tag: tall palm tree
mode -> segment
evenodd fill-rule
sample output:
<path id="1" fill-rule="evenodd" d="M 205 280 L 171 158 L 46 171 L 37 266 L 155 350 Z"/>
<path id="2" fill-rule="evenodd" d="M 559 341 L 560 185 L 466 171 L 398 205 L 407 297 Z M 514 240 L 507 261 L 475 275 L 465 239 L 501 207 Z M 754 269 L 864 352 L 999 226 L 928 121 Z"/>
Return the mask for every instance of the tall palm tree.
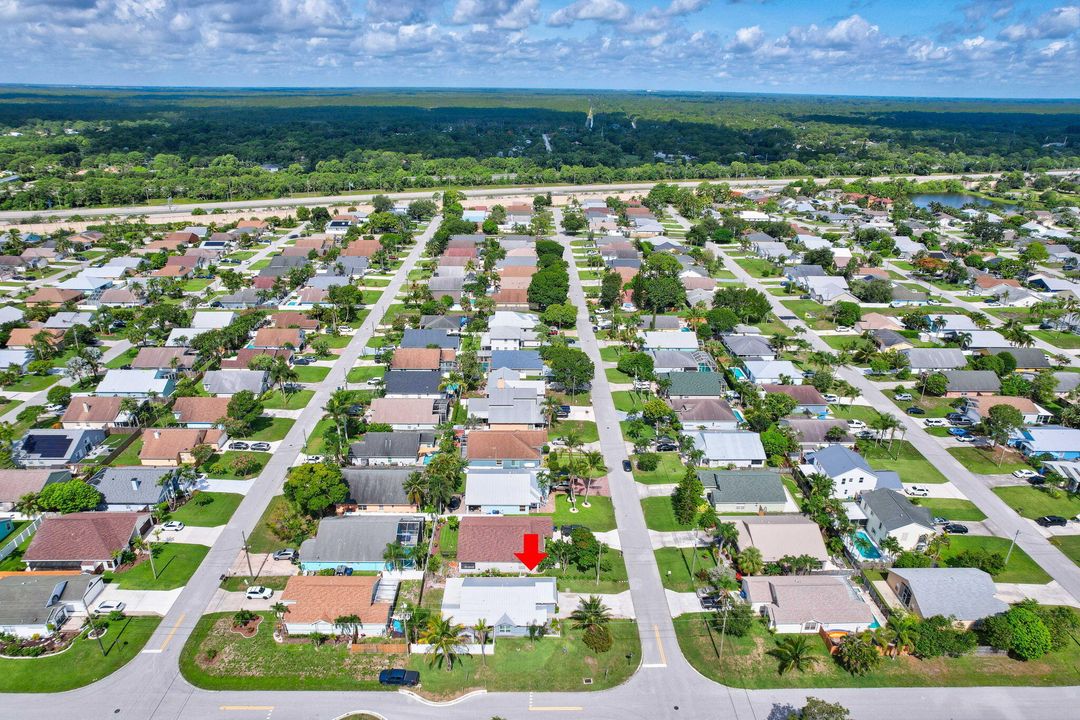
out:
<path id="1" fill-rule="evenodd" d="M 894 648 L 894 657 L 913 647 L 917 636 L 917 621 L 909 615 L 901 612 L 895 612 L 888 618 L 886 627 L 891 631 Z"/>
<path id="2" fill-rule="evenodd" d="M 561 407 L 559 400 L 553 396 L 547 395 L 542 402 L 541 407 L 541 411 L 547 422 L 549 427 L 553 427 L 557 420 L 558 413 Z"/>
<path id="3" fill-rule="evenodd" d="M 286 388 L 290 383 L 295 382 L 298 378 L 298 374 L 294 368 L 288 364 L 284 357 L 278 356 L 269 369 L 269 380 L 271 385 L 278 385 L 283 396 L 287 396 Z"/>
<path id="4" fill-rule="evenodd" d="M 778 660 L 778 674 L 783 675 L 789 670 L 793 669 L 799 672 L 804 672 L 812 667 L 817 663 L 819 658 L 811 654 L 811 645 L 806 635 L 800 635 L 793 637 L 788 637 L 778 641 L 776 646 L 766 653 Z"/>
<path id="5" fill-rule="evenodd" d="M 594 450 L 590 450 L 585 452 L 582 456 L 582 463 L 584 472 L 582 474 L 585 490 L 583 502 L 583 506 L 589 507 L 588 498 L 591 485 L 593 481 L 592 474 L 595 471 L 602 474 L 607 472 L 608 469 L 605 463 L 603 455 L 600 451 Z"/>
<path id="6" fill-rule="evenodd" d="M 284 635 L 284 626 L 283 619 L 286 614 L 290 612 L 289 606 L 279 601 L 270 606 L 270 610 L 275 613 L 278 621 L 278 628 Z"/>
<path id="7" fill-rule="evenodd" d="M 448 672 L 453 669 L 453 665 L 459 654 L 463 651 L 464 637 L 466 630 L 463 625 L 453 623 L 453 618 L 432 617 L 428 621 L 427 626 L 419 638 L 420 643 L 430 645 L 429 664 L 433 667 L 437 664 L 443 666 Z"/>
<path id="8" fill-rule="evenodd" d="M 611 621 L 611 612 L 599 596 L 592 595 L 587 598 L 580 599 L 578 607 L 569 615 L 575 629 L 588 630 L 605 627 Z"/>
<path id="9" fill-rule="evenodd" d="M 486 641 L 493 629 L 491 625 L 487 624 L 486 619 L 480 617 L 471 628 L 475 638 L 477 639 L 481 646 L 482 661 L 486 666 Z"/>
<path id="10" fill-rule="evenodd" d="M 403 483 L 403 489 L 409 502 L 415 506 L 418 510 L 424 503 L 427 486 L 424 480 L 422 473 L 413 471 Z"/>
<path id="11" fill-rule="evenodd" d="M 738 553 L 735 560 L 736 564 L 743 575 L 756 575 L 761 573 L 764 568 L 764 563 L 761 552 L 758 548 L 750 546 Z"/>
<path id="12" fill-rule="evenodd" d="M 387 569 L 397 570 L 401 570 L 409 554 L 405 547 L 397 542 L 392 543 L 388 543 L 385 548 L 383 554 L 383 560 L 385 561 Z"/>

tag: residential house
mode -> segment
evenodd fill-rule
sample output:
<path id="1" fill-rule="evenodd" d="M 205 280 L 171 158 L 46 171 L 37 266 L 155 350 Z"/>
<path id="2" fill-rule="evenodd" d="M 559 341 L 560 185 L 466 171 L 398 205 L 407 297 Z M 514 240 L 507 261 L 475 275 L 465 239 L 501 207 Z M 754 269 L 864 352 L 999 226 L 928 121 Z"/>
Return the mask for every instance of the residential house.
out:
<path id="1" fill-rule="evenodd" d="M 57 307 L 70 303 L 76 303 L 84 298 L 84 292 L 79 290 L 58 288 L 54 287 L 40 287 L 23 301 L 27 306 L 42 305 L 53 307 Z"/>
<path id="2" fill-rule="evenodd" d="M 823 305 L 830 306 L 840 302 L 858 303 L 859 301 L 851 292 L 845 278 L 841 276 L 812 276 L 805 278 L 805 284 L 811 299 Z"/>
<path id="3" fill-rule="evenodd" d="M 25 494 L 38 494 L 45 485 L 54 482 L 65 482 L 71 479 L 71 473 L 64 469 L 38 469 L 0 469 L 0 511 L 10 512 Z"/>
<path id="4" fill-rule="evenodd" d="M 174 401 L 171 410 L 173 416 L 177 423 L 186 428 L 212 428 L 221 426 L 220 421 L 227 417 L 228 406 L 231 400 L 227 397 L 210 397 L 193 396 L 177 398 Z"/>
<path id="5" fill-rule="evenodd" d="M 527 569 L 514 554 L 523 550 L 523 535 L 536 533 L 540 538 L 539 549 L 543 552 L 545 541 L 553 535 L 553 524 L 550 517 L 517 516 L 485 517 L 476 516 L 461 517 L 458 534 L 458 559 L 460 571 L 465 574 L 493 571 L 522 574 L 536 571 Z"/>
<path id="6" fill-rule="evenodd" d="M 417 511 L 404 489 L 405 483 L 412 474 L 421 470 L 416 467 L 390 468 L 386 467 L 344 467 L 342 471 L 343 478 L 349 489 L 348 499 L 337 507 L 338 512 L 347 514 L 372 512 L 401 514 Z"/>
<path id="7" fill-rule="evenodd" d="M 402 337 L 401 342 L 401 348 L 422 348 L 435 347 L 447 350 L 457 350 L 461 345 L 461 337 L 457 335 L 452 335 L 445 330 L 421 330 L 407 329 Z"/>
<path id="8" fill-rule="evenodd" d="M 0 368 L 7 369 L 15 368 L 21 373 L 26 373 L 29 364 L 34 358 L 34 354 L 31 350 L 25 349 L 0 349 Z"/>
<path id="9" fill-rule="evenodd" d="M 684 373 L 712 370 L 711 364 L 700 361 L 697 352 L 679 351 L 655 350 L 646 352 L 653 360 L 654 373 L 658 375 Z"/>
<path id="10" fill-rule="evenodd" d="M 842 445 L 837 444 L 827 446 L 807 456 L 808 463 L 800 467 L 804 475 L 822 474 L 833 480 L 833 497 L 842 498 L 853 498 L 865 493 L 879 488 L 902 489 L 902 484 L 897 472 L 885 470 L 874 470 L 860 454 Z"/>
<path id="11" fill-rule="evenodd" d="M 703 465 L 712 468 L 729 466 L 738 468 L 757 467 L 765 467 L 766 456 L 758 434 L 753 432 L 735 431 L 696 431 L 685 434 L 692 440 L 694 447 L 704 452 Z"/>
<path id="12" fill-rule="evenodd" d="M 902 351 L 909 359 L 911 371 L 915 373 L 944 371 L 964 368 L 967 364 L 967 359 L 962 350 L 958 348 L 913 348 L 908 350 Z"/>
<path id="13" fill-rule="evenodd" d="M 455 366 L 455 350 L 434 348 L 400 348 L 393 353 L 390 369 L 397 371 L 437 371 L 441 373 L 448 372 Z"/>
<path id="14" fill-rule="evenodd" d="M 545 374 L 545 365 L 538 351 L 534 350 L 493 350 L 488 364 L 489 370 L 493 371 L 505 368 L 518 372 L 520 376 L 537 376 Z"/>
<path id="15" fill-rule="evenodd" d="M 717 513 L 752 513 L 783 512 L 787 503 L 787 495 L 779 474 L 773 470 L 727 471 L 699 470 L 697 474 L 705 489 L 705 498 L 715 509 Z"/>
<path id="16" fill-rule="evenodd" d="M 885 330 L 899 331 L 905 328 L 896 318 L 878 313 L 866 313 L 861 318 L 854 326 L 855 331 L 860 333 L 868 331 Z"/>
<path id="17" fill-rule="evenodd" d="M 30 571 L 72 570 L 85 573 L 96 573 L 117 568 L 119 552 L 128 549 L 134 540 L 144 537 L 153 525 L 151 514 L 138 512 L 79 512 L 63 515 L 45 517 L 22 557 Z"/>
<path id="18" fill-rule="evenodd" d="M 786 360 L 744 360 L 743 364 L 747 379 L 756 384 L 781 385 L 781 384 L 802 385 L 804 378 L 803 372 L 791 362 Z"/>
<path id="19" fill-rule="evenodd" d="M 672 402 L 705 398 L 722 398 L 727 390 L 722 373 L 706 372 L 694 372 L 692 373 L 673 373 L 664 377 L 670 382 L 667 392 L 668 398 Z"/>
<path id="20" fill-rule="evenodd" d="M 251 347 L 255 349 L 283 349 L 302 350 L 305 344 L 305 331 L 298 328 L 262 328 L 257 331 Z"/>
<path id="21" fill-rule="evenodd" d="M 743 593 L 754 610 L 768 619 L 769 628 L 775 632 L 784 634 L 846 631 L 850 633 L 859 633 L 870 628 L 875 621 L 874 615 L 868 603 L 862 600 L 846 578 L 838 576 L 810 575 L 745 577 L 742 582 Z"/>
<path id="22" fill-rule="evenodd" d="M 997 355 L 1003 353 L 1009 355 L 1016 361 L 1016 372 L 1034 372 L 1051 367 L 1045 352 L 1040 348 L 994 347 L 980 349 L 981 354 L 990 355 Z"/>
<path id="23" fill-rule="evenodd" d="M 165 397 L 170 396 L 175 388 L 176 381 L 172 372 L 164 370 L 134 369 L 129 370 L 115 369 L 109 369 L 94 391 L 100 397 L 132 398 Z"/>
<path id="24" fill-rule="evenodd" d="M 100 594 L 105 585 L 104 578 L 96 575 L 33 575 L 22 573 L 16 573 L 0 578 L 0 633 L 11 635 L 24 639 L 47 638 L 62 628 L 73 614 L 87 614 L 88 608 Z"/>
<path id="25" fill-rule="evenodd" d="M 1044 425 L 1036 427 L 1023 427 L 1009 440 L 1008 444 L 1018 449 L 1025 457 L 1056 460 L 1080 460 L 1080 429 L 1065 427 L 1057 425 Z"/>
<path id="26" fill-rule="evenodd" d="M 494 637 L 522 637 L 527 635 L 530 627 L 545 626 L 555 618 L 559 600 L 555 578 L 545 577 L 460 577 L 447 579 L 441 607 L 442 616 L 469 628 L 484 620 L 492 626 Z"/>
<path id="27" fill-rule="evenodd" d="M 342 629 L 336 618 L 353 617 L 360 619 L 354 630 L 360 637 L 384 635 L 389 624 L 394 598 L 391 594 L 380 592 L 380 586 L 385 580 L 380 576 L 308 576 L 290 576 L 279 600 L 288 608 L 282 619 L 289 636 L 312 635 L 318 633 L 336 636 Z"/>
<path id="28" fill-rule="evenodd" d="M 194 449 L 201 445 L 207 445 L 216 452 L 222 448 L 228 439 L 226 434 L 218 428 L 200 429 L 174 428 L 149 428 L 144 431 L 141 437 L 143 444 L 139 452 L 140 463 L 149 466 L 175 466 L 195 463 Z"/>
<path id="29" fill-rule="evenodd" d="M 384 378 L 384 384 L 385 398 L 424 398 L 437 399 L 443 397 L 445 393 L 441 387 L 445 381 L 440 371 L 418 371 L 392 370 L 385 373 Z"/>
<path id="30" fill-rule="evenodd" d="M 131 369 L 148 370 L 168 370 L 175 373 L 190 370 L 194 367 L 197 360 L 197 354 L 193 351 L 186 347 L 144 347 L 139 349 L 138 353 L 131 363 Z"/>
<path id="31" fill-rule="evenodd" d="M 725 347 L 737 358 L 744 361 L 776 361 L 776 352 L 764 338 L 752 335 L 724 335 L 720 338 Z"/>
<path id="32" fill-rule="evenodd" d="M 10 330 L 6 348 L 17 350 L 34 350 L 38 343 L 38 336 L 41 335 L 43 340 L 52 348 L 58 348 L 62 346 L 66 331 L 62 329 L 36 328 L 14 328 Z"/>
<path id="33" fill-rule="evenodd" d="M 947 391 L 945 397 L 950 398 L 985 396 L 998 394 L 1000 390 L 1000 379 L 995 372 L 982 370 L 955 370 L 944 372 L 947 379 Z"/>
<path id="34" fill-rule="evenodd" d="M 350 464 L 362 466 L 415 466 L 422 463 L 423 458 L 437 450 L 437 441 L 434 432 L 406 431 L 399 430 L 394 432 L 368 432 L 356 442 L 350 444 L 348 455 Z"/>
<path id="35" fill-rule="evenodd" d="M 935 533 L 932 514 L 929 509 L 915 505 L 903 495 L 888 487 L 875 490 L 863 492 L 859 500 L 859 505 L 866 517 L 866 532 L 879 547 L 886 537 L 891 537 L 897 540 L 902 549 L 909 551 L 926 546 Z"/>
<path id="36" fill-rule="evenodd" d="M 249 391 L 258 396 L 265 392 L 269 387 L 268 372 L 260 370 L 231 369 L 208 371 L 203 375 L 203 387 L 209 394 L 229 397 L 245 390 Z"/>
<path id="37" fill-rule="evenodd" d="M 676 414 L 684 428 L 699 430 L 720 431 L 735 431 L 738 427 L 739 421 L 728 402 L 722 399 L 706 397 L 669 400 L 669 403 Z"/>
<path id="38" fill-rule="evenodd" d="M 543 505 L 546 499 L 546 493 L 540 486 L 536 469 L 484 468 L 468 468 L 466 475 L 466 482 L 463 503 L 466 512 L 490 515 L 511 515 L 526 514 L 538 511 Z"/>
<path id="39" fill-rule="evenodd" d="M 103 496 L 103 509 L 112 512 L 137 512 L 148 511 L 158 504 L 176 496 L 182 487 L 176 467 L 166 467 L 117 466 L 104 468 L 88 480 L 88 484 L 97 489 Z"/>
<path id="40" fill-rule="evenodd" d="M 677 331 L 648 331 L 643 333 L 643 350 L 647 351 L 656 350 L 670 350 L 692 352 L 699 350 L 699 343 L 696 333 Z"/>
<path id="41" fill-rule="evenodd" d="M 257 357 L 265 355 L 272 359 L 283 358 L 287 363 L 291 363 L 294 355 L 293 351 L 285 348 L 271 349 L 240 348 L 237 352 L 235 357 L 222 359 L 220 365 L 220 370 L 245 370 L 250 369 L 251 361 Z"/>
<path id="42" fill-rule="evenodd" d="M 388 545 L 398 544 L 407 550 L 415 547 L 422 538 L 424 519 L 421 515 L 386 515 L 371 514 L 324 518 L 320 521 L 316 536 L 305 540 L 300 547 L 300 566 L 304 573 L 330 569 L 350 568 L 355 572 L 385 571 L 389 569 L 383 555 Z M 406 567 L 413 567 L 413 561 L 407 558 L 404 562 Z"/>
<path id="43" fill-rule="evenodd" d="M 1010 605 L 996 597 L 996 587 L 990 575 L 976 568 L 959 568 L 937 567 L 933 568 L 891 568 L 886 578 L 886 583 L 906 610 L 917 618 L 926 619 L 937 616 L 947 617 L 962 627 L 969 628 L 980 621 L 1007 611 Z"/>
<path id="44" fill-rule="evenodd" d="M 84 459 L 88 454 L 105 440 L 105 432 L 99 429 L 32 429 L 16 442 L 13 449 L 13 458 L 18 466 L 26 468 L 61 467 L 75 465 Z"/>
<path id="45" fill-rule="evenodd" d="M 488 427 L 494 430 L 515 431 L 526 431 L 547 427 L 547 420 L 542 411 L 541 398 L 532 387 L 494 387 L 487 390 L 488 394 L 487 398 L 475 398 L 468 401 L 469 414 L 487 423 Z"/>
<path id="46" fill-rule="evenodd" d="M 75 396 L 68 405 L 61 419 L 62 428 L 69 430 L 82 429 L 96 429 L 103 430 L 107 428 L 128 426 L 132 419 L 128 412 L 121 410 L 122 399 L 118 397 L 107 397 Z"/>
<path id="47" fill-rule="evenodd" d="M 739 518 L 734 522 L 738 533 L 737 545 L 740 550 L 755 546 L 760 552 L 764 562 L 776 562 L 785 557 L 807 555 L 821 562 L 827 561 L 829 556 L 822 537 L 821 527 L 805 516 L 795 514 L 781 515 L 753 515 Z"/>
<path id="48" fill-rule="evenodd" d="M 925 306 L 929 304 L 929 294 L 924 292 L 916 291 L 900 284 L 894 283 L 891 289 L 891 300 L 889 304 L 892 307 L 914 307 Z"/>
<path id="49" fill-rule="evenodd" d="M 373 398 L 368 413 L 368 422 L 374 424 L 389 424 L 395 431 L 410 430 L 433 430 L 448 418 L 449 404 L 445 399 L 394 397 Z"/>
<path id="50" fill-rule="evenodd" d="M 470 468 L 504 468 L 508 469 L 537 468 L 542 464 L 542 450 L 548 443 L 547 431 L 542 430 L 520 431 L 486 430 L 473 430 L 468 433 L 464 452 Z"/>
<path id="51" fill-rule="evenodd" d="M 849 427 L 846 420 L 833 418 L 789 418 L 781 419 L 780 424 L 788 427 L 793 431 L 803 453 L 808 453 L 820 449 L 832 444 L 840 444 L 850 448 L 854 446 L 854 437 L 850 434 Z M 829 439 L 830 431 L 837 429 L 842 433 L 836 442 Z"/>
<path id="52" fill-rule="evenodd" d="M 797 385 L 763 384 L 760 389 L 766 393 L 783 394 L 793 398 L 797 402 L 792 414 L 806 414 L 824 416 L 829 412 L 828 404 L 820 392 L 811 385 Z"/>
<path id="53" fill-rule="evenodd" d="M 1024 425 L 1045 425 L 1053 421 L 1053 414 L 1030 399 L 1025 397 L 999 396 L 989 396 L 968 397 L 962 411 L 973 423 L 980 423 L 989 416 L 991 408 L 998 405 L 1006 405 L 1016 409 L 1022 414 Z"/>

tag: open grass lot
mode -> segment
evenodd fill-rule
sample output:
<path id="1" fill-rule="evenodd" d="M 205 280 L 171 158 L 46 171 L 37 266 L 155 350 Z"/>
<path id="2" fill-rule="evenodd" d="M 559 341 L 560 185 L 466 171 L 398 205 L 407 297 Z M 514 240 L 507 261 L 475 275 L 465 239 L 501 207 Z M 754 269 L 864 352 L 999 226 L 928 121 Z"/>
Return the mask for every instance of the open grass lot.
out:
<path id="1" fill-rule="evenodd" d="M 183 282 L 181 287 L 184 292 L 199 292 L 203 290 L 212 283 L 212 279 L 200 278 L 193 278 Z"/>
<path id="2" fill-rule="evenodd" d="M 98 641 L 83 637 L 76 640 L 70 649 L 55 656 L 29 659 L 0 659 L 0 692 L 13 693 L 48 693 L 61 692 L 91 684 L 118 670 L 142 650 L 160 622 L 159 617 L 130 617 L 120 621 L 109 623 L 109 628 L 102 640 L 107 653 L 103 656 Z"/>
<path id="3" fill-rule="evenodd" d="M 887 440 L 878 445 L 871 441 L 858 443 L 859 450 L 874 469 L 896 471 L 904 483 L 943 483 L 948 480 L 908 441 L 893 441 L 891 450 Z"/>
<path id="4" fill-rule="evenodd" d="M 452 672 L 430 667 L 425 657 L 413 655 L 408 666 L 422 672 L 422 694 L 442 698 L 454 696 L 475 688 L 485 688 L 489 691 L 596 691 L 624 683 L 637 668 L 637 660 L 641 655 L 637 627 L 632 620 L 615 620 L 608 625 L 615 643 L 610 651 L 598 655 L 584 647 L 581 631 L 570 630 L 567 624 L 561 636 L 549 636 L 533 643 L 524 638 L 499 638 L 493 654 L 487 657 L 486 666 L 480 657 L 469 657 L 456 664 Z M 592 678 L 592 685 L 583 685 L 583 678 Z M 631 654 L 631 663 L 625 659 L 627 654 Z"/>
<path id="5" fill-rule="evenodd" d="M 136 466 L 142 464 L 139 455 L 143 445 L 143 438 L 137 438 L 130 444 L 118 455 L 113 460 L 110 464 L 115 467 L 132 466 Z"/>
<path id="6" fill-rule="evenodd" d="M 376 365 L 374 366 L 360 366 L 351 368 L 348 372 L 347 377 L 347 383 L 365 383 L 367 380 L 375 378 L 383 378 L 386 372 L 385 367 Z"/>
<path id="7" fill-rule="evenodd" d="M 977 474 L 1008 474 L 1016 470 L 1029 468 L 1028 464 L 1018 459 L 1022 456 L 1010 451 L 1006 451 L 1004 460 L 999 467 L 997 461 L 1001 449 L 994 448 L 985 450 L 972 447 L 961 447 L 959 448 L 949 448 L 948 452 L 970 471 Z"/>
<path id="8" fill-rule="evenodd" d="M 594 532 L 603 532 L 615 529 L 616 524 L 613 506 L 610 498 L 591 495 L 588 499 L 591 507 L 583 507 L 583 497 L 579 494 L 576 504 L 578 509 L 578 513 L 571 513 L 566 495 L 556 495 L 556 510 L 552 517 L 555 525 L 572 524 L 582 525 Z"/>
<path id="9" fill-rule="evenodd" d="M 833 323 L 818 318 L 822 317 L 828 312 L 828 308 L 813 300 L 806 300 L 798 299 L 796 300 L 784 300 L 780 302 L 800 319 L 805 321 L 814 329 L 832 329 L 835 327 Z"/>
<path id="10" fill-rule="evenodd" d="M 678 483 L 686 473 L 686 466 L 678 452 L 657 453 L 661 459 L 656 470 L 648 472 L 638 469 L 636 455 L 632 457 L 635 480 L 645 484 L 661 484 Z"/>
<path id="11" fill-rule="evenodd" d="M 986 518 L 985 514 L 971 501 L 961 499 L 939 498 L 914 498 L 911 502 L 929 509 L 934 517 L 941 517 L 948 520 L 961 521 L 980 521 Z"/>
<path id="12" fill-rule="evenodd" d="M 312 366 L 300 366 L 294 367 L 297 377 L 297 382 L 306 383 L 314 383 L 321 382 L 329 374 L 330 368 L 325 366 Z"/>
<path id="13" fill-rule="evenodd" d="M 624 412 L 640 412 L 649 396 L 644 393 L 629 391 L 616 391 L 611 393 L 616 410 Z"/>
<path id="14" fill-rule="evenodd" d="M 607 368 L 605 371 L 606 378 L 610 383 L 623 384 L 629 384 L 633 382 L 633 378 L 615 368 Z"/>
<path id="15" fill-rule="evenodd" d="M 9 392 L 38 392 L 46 389 L 51 386 L 59 380 L 59 375 L 22 375 L 18 381 L 10 385 L 4 386 L 3 389 Z"/>
<path id="16" fill-rule="evenodd" d="M 616 594 L 629 589 L 629 583 L 624 559 L 621 553 L 615 550 L 609 549 L 604 552 L 604 557 L 610 564 L 610 569 L 601 571 L 598 583 L 594 571 L 581 571 L 572 567 L 565 570 L 557 569 L 550 569 L 544 572 L 545 576 L 558 578 L 558 589 L 563 592 L 593 593 L 602 594 Z"/>
<path id="17" fill-rule="evenodd" d="M 248 441 L 257 441 L 270 442 L 282 440 L 288 433 L 295 421 L 289 418 L 261 416 L 252 424 L 252 432 L 248 435 L 236 438 Z"/>
<path id="18" fill-rule="evenodd" d="M 244 591 L 251 586 L 261 586 L 269 588 L 279 592 L 285 589 L 290 576 L 259 576 L 252 579 L 245 576 L 231 576 L 225 578 L 220 585 L 221 589 L 231 592 L 240 592 Z"/>
<path id="19" fill-rule="evenodd" d="M 1059 535 L 1050 538 L 1050 542 L 1057 547 L 1076 564 L 1080 567 L 1080 535 Z"/>
<path id="20" fill-rule="evenodd" d="M 565 405 L 583 407 L 588 407 L 592 405 L 591 392 L 578 392 L 573 394 L 564 392 L 550 391 L 549 389 L 548 395 L 558 401 L 560 405 Z"/>
<path id="21" fill-rule="evenodd" d="M 325 434 L 332 425 L 330 418 L 324 417 L 318 421 L 308 436 L 308 440 L 304 450 L 308 454 L 322 454 L 325 449 Z"/>
<path id="22" fill-rule="evenodd" d="M 621 355 L 621 348 L 614 346 L 600 348 L 600 356 L 603 362 L 607 362 L 616 363 Z"/>
<path id="23" fill-rule="evenodd" d="M 317 338 L 323 338 L 331 349 L 341 349 L 347 346 L 352 340 L 353 335 L 338 335 L 323 334 L 307 338 L 307 345 L 310 347 L 313 341 Z"/>
<path id="24" fill-rule="evenodd" d="M 315 393 L 311 390 L 301 390 L 284 395 L 278 389 L 265 393 L 262 399 L 264 408 L 269 409 L 279 409 L 296 410 L 303 409 L 308 403 Z"/>
<path id="25" fill-rule="evenodd" d="M 1079 647 L 1075 645 L 1033 661 L 1023 662 L 1002 655 L 921 660 L 908 656 L 885 660 L 874 670 L 865 675 L 855 676 L 843 670 L 828 654 L 824 644 L 815 634 L 807 636 L 817 663 L 805 672 L 791 671 L 783 675 L 778 674 L 776 661 L 766 654 L 783 635 L 771 635 L 760 623 L 754 623 L 751 632 L 740 638 L 730 636 L 725 639 L 723 658 L 719 659 L 720 635 L 709 623 L 712 613 L 682 615 L 674 620 L 676 637 L 687 660 L 701 673 L 712 680 L 731 686 L 746 688 L 881 687 L 1055 685 L 1070 685 L 1076 682 L 1075 668 L 1080 659 Z"/>
<path id="26" fill-rule="evenodd" d="M 186 525 L 208 527 L 214 527 L 226 524 L 240 503 L 243 499 L 243 495 L 236 493 L 206 492 L 198 492 L 184 505 L 172 513 L 173 519 L 183 521 Z M 210 503 L 202 504 L 208 499 Z"/>
<path id="27" fill-rule="evenodd" d="M 200 471 L 207 473 L 209 477 L 220 479 L 232 479 L 239 480 L 248 479 L 259 474 L 271 457 L 270 453 L 239 451 L 227 451 L 219 455 L 215 453 L 204 465 L 200 467 Z M 258 467 L 253 471 L 245 475 L 240 475 L 232 468 L 232 461 L 239 456 L 252 456 L 258 463 Z"/>
<path id="28" fill-rule="evenodd" d="M 1059 515 L 1068 518 L 1075 517 L 1080 511 L 1080 498 L 1075 494 L 1058 490 L 1056 498 L 1047 490 L 1026 485 L 994 487 L 993 492 L 1023 517 L 1030 519 L 1034 519 L 1047 515 Z"/>
<path id="29" fill-rule="evenodd" d="M 581 434 L 582 441 L 586 443 L 596 442 L 599 440 L 598 429 L 595 422 L 591 421 L 563 420 L 555 423 L 555 425 L 549 428 L 548 433 L 549 439 L 565 436 L 572 429 L 577 429 Z"/>
<path id="30" fill-rule="evenodd" d="M 154 543 L 155 554 L 154 561 L 159 575 L 155 579 L 149 559 L 127 570 L 117 573 L 107 573 L 106 578 L 124 590 L 170 590 L 185 585 L 206 555 L 209 548 L 203 545 L 168 542 Z"/>
<path id="31" fill-rule="evenodd" d="M 676 592 L 694 592 L 697 587 L 703 584 L 693 576 L 700 570 L 715 567 L 717 563 L 712 553 L 707 548 L 659 548 L 654 551 L 656 561 L 664 587 Z"/>
<path id="32" fill-rule="evenodd" d="M 652 530 L 667 532 L 692 529 L 692 525 L 684 525 L 679 523 L 674 514 L 671 498 L 667 496 L 656 496 L 641 499 L 641 503 L 647 527 Z"/>
<path id="33" fill-rule="evenodd" d="M 736 260 L 736 263 L 748 273 L 751 277 L 758 278 L 776 276 L 776 268 L 773 262 L 760 258 L 747 257 Z"/>
<path id="34" fill-rule="evenodd" d="M 1042 584 L 1049 583 L 1052 578 L 1026 553 L 1018 546 L 1013 549 L 1007 568 L 1000 574 L 993 576 L 994 582 Z M 1004 556 L 1008 551 L 1011 541 L 1006 538 L 979 536 L 955 536 L 950 536 L 949 546 L 941 551 L 941 557 L 943 561 L 964 550 L 973 549 L 984 549 L 990 552 L 998 552 Z"/>
<path id="35" fill-rule="evenodd" d="M 278 510 L 287 507 L 288 502 L 283 495 L 276 495 L 270 501 L 258 522 L 248 537 L 249 551 L 253 553 L 268 553 L 289 546 L 289 544 L 277 538 L 267 524 Z"/>
<path id="36" fill-rule="evenodd" d="M 1080 349 L 1080 335 L 1058 331 L 1032 330 L 1030 334 L 1035 337 L 1063 349 Z"/>
<path id="37" fill-rule="evenodd" d="M 132 347 L 122 353 L 105 364 L 106 367 L 112 369 L 116 369 L 131 363 L 138 354 L 140 348 Z"/>

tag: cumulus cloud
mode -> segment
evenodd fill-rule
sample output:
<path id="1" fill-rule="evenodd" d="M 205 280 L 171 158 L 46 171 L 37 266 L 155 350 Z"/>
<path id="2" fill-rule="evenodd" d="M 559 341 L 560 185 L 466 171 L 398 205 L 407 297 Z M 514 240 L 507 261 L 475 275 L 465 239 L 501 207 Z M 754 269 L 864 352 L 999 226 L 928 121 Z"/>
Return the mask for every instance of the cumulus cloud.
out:
<path id="1" fill-rule="evenodd" d="M 1039 16 L 1032 24 L 1018 23 L 1007 26 L 1002 30 L 1001 35 L 1004 39 L 1016 42 L 1024 40 L 1059 39 L 1067 37 L 1080 29 L 1080 5 L 1071 5 L 1054 8 Z"/>
<path id="2" fill-rule="evenodd" d="M 606 23 L 615 23 L 627 20 L 631 14 L 629 6 L 618 0 L 578 0 L 572 4 L 555 11 L 548 19 L 548 25 L 555 27 L 564 27 L 572 25 L 579 21 L 588 20 Z"/>
<path id="3" fill-rule="evenodd" d="M 450 19 L 451 24 L 474 24 L 491 25 L 499 29 L 514 30 L 521 30 L 538 22 L 540 17 L 539 0 L 458 0 Z"/>

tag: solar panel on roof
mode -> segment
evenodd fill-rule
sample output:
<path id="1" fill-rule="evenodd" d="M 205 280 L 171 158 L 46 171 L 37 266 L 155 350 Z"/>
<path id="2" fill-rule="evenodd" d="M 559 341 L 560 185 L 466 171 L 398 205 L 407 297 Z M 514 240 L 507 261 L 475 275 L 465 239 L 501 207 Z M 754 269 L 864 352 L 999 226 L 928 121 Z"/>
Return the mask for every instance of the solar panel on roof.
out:
<path id="1" fill-rule="evenodd" d="M 60 458 L 65 457 L 68 449 L 72 442 L 72 438 L 61 435 L 31 435 L 27 437 L 26 445 L 26 449 L 28 453 L 36 454 L 42 457 L 53 458 Z"/>

